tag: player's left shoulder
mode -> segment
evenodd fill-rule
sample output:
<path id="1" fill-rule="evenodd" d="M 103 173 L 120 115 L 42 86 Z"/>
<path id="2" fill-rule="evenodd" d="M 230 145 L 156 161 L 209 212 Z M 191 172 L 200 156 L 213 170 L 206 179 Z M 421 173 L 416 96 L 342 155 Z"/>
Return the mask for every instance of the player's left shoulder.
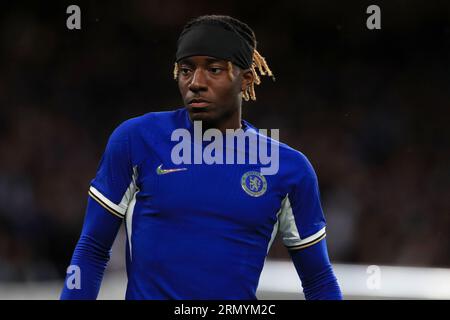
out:
<path id="1" fill-rule="evenodd" d="M 285 143 L 280 142 L 279 156 L 280 168 L 288 174 L 296 177 L 299 179 L 304 179 L 305 177 L 309 179 L 317 179 L 316 173 L 314 167 L 309 158 L 306 154 L 299 150 L 292 147 Z"/>
<path id="2" fill-rule="evenodd" d="M 308 157 L 301 151 L 292 147 L 284 142 L 280 141 L 278 135 L 273 136 L 273 132 L 271 132 L 269 137 L 267 130 L 262 130 L 255 127 L 246 121 L 243 121 L 249 129 L 257 135 L 259 145 L 265 144 L 267 150 L 271 150 L 271 157 L 278 156 L 279 170 L 280 176 L 301 176 L 305 174 L 311 175 L 315 175 L 314 169 Z"/>

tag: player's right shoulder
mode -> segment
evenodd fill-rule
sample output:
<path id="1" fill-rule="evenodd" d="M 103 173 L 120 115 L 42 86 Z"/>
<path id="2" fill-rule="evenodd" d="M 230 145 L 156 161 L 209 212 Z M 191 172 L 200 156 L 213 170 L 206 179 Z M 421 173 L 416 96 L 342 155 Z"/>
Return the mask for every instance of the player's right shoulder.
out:
<path id="1" fill-rule="evenodd" d="M 135 117 L 126 120 L 119 124 L 113 131 L 110 137 L 110 140 L 115 141 L 122 141 L 132 139 L 138 137 L 146 137 L 158 135 L 162 131 L 166 131 L 178 124 L 177 118 L 180 118 L 181 109 L 177 109 L 172 111 L 163 111 L 151 112 Z"/>
<path id="2" fill-rule="evenodd" d="M 138 130 L 139 127 L 143 116 L 138 116 L 140 117 L 136 117 L 128 119 L 124 121 L 114 128 L 114 129 L 110 135 L 109 141 L 113 141 L 118 141 L 116 142 L 128 140 L 133 133 L 134 131 Z"/>

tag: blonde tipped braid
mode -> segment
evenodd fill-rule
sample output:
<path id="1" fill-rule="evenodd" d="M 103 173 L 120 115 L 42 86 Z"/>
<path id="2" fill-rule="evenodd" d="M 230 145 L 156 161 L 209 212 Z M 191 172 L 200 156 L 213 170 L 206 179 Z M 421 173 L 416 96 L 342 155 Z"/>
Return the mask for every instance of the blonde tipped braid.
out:
<path id="1" fill-rule="evenodd" d="M 173 74 L 174 80 L 177 80 L 178 78 L 179 69 L 178 64 L 176 61 L 174 64 Z"/>
<path id="2" fill-rule="evenodd" d="M 228 71 L 228 75 L 230 79 L 231 82 L 233 80 L 233 76 L 232 72 L 233 70 L 233 66 L 231 62 L 232 61 L 228 61 L 227 63 Z"/>
<path id="3" fill-rule="evenodd" d="M 245 101 L 253 100 L 254 102 L 256 99 L 255 88 L 255 84 L 258 85 L 261 83 L 261 79 L 257 72 L 257 69 L 261 75 L 266 75 L 271 77 L 275 82 L 275 78 L 264 57 L 261 56 L 259 52 L 255 48 L 253 55 L 253 60 L 252 65 L 250 69 L 253 74 L 254 80 L 243 92 L 243 97 Z"/>

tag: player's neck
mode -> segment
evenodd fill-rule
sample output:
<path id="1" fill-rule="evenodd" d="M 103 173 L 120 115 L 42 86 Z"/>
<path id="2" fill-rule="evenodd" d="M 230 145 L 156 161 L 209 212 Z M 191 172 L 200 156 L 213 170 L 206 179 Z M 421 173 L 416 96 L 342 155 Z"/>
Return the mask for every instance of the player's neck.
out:
<path id="1" fill-rule="evenodd" d="M 241 108 L 240 108 L 235 112 L 233 113 L 228 117 L 224 119 L 215 126 L 215 128 L 219 130 L 223 133 L 227 133 L 226 132 L 227 129 L 231 129 L 235 130 L 241 128 Z"/>

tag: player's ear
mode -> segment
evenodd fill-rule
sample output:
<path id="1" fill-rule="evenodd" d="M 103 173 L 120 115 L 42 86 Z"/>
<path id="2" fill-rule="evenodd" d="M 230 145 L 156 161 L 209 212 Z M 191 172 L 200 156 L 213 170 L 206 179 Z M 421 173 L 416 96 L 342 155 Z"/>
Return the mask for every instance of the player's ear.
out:
<path id="1" fill-rule="evenodd" d="M 242 77 L 241 90 L 243 91 L 247 88 L 252 84 L 254 80 L 254 76 L 250 69 L 244 69 L 246 70 L 242 70 Z"/>

